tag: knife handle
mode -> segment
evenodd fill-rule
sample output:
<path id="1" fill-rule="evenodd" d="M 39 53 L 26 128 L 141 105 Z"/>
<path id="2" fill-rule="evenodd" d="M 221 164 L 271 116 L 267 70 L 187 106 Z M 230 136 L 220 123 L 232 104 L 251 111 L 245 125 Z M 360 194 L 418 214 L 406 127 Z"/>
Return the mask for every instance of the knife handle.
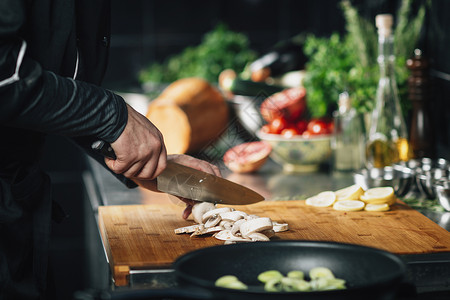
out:
<path id="1" fill-rule="evenodd" d="M 91 148 L 104 156 L 114 160 L 117 158 L 114 151 L 109 143 L 105 142 L 106 141 L 97 140 L 91 144 Z"/>

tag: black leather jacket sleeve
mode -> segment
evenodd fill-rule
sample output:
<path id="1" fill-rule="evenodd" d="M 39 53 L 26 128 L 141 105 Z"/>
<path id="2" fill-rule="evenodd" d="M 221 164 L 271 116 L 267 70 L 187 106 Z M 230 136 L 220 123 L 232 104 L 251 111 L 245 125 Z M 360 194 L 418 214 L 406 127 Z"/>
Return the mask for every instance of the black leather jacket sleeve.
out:
<path id="1" fill-rule="evenodd" d="M 71 137 L 86 136 L 92 136 L 112 143 L 120 136 L 127 122 L 127 108 L 123 99 L 112 92 L 99 87 L 95 85 L 58 75 L 45 69 L 29 55 L 27 43 L 19 34 L 19 28 L 23 26 L 25 17 L 25 10 L 23 6 L 23 1 L 3 1 L 0 7 L 0 125 L 32 130 Z M 4 2 L 9 3 L 9 7 L 3 7 Z"/>

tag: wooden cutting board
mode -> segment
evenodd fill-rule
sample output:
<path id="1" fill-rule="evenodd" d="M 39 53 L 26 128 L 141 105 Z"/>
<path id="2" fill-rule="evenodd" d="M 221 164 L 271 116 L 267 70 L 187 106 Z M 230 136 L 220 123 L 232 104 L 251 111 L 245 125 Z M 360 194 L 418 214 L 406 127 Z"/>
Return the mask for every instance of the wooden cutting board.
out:
<path id="1" fill-rule="evenodd" d="M 290 230 L 285 232 L 277 233 L 273 240 L 312 240 L 342 242 L 379 248 L 397 254 L 419 254 L 443 252 L 450 252 L 450 233 L 420 213 L 399 202 L 389 212 L 347 212 L 337 211 L 330 208 L 319 208 L 306 206 L 304 201 L 268 201 L 246 206 L 234 206 L 238 210 L 270 218 L 274 221 L 289 224 Z M 126 285 L 130 269 L 156 269 L 169 267 L 176 258 L 190 251 L 224 243 L 210 236 L 191 238 L 189 234 L 175 235 L 173 229 L 193 224 L 193 220 L 183 220 L 181 216 L 184 206 L 169 203 L 165 204 L 119 206 L 107 206 L 99 207 L 99 224 L 102 237 L 116 285 Z"/>

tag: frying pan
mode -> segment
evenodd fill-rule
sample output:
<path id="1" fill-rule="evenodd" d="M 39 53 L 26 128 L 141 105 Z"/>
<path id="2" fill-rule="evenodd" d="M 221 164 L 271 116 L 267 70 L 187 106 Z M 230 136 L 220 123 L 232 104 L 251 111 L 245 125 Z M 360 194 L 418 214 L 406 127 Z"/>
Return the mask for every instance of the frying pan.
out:
<path id="1" fill-rule="evenodd" d="M 210 247 L 190 252 L 177 259 L 173 265 L 179 285 L 176 289 L 156 290 L 146 290 L 126 292 L 117 292 L 109 295 L 109 299 L 149 299 L 167 297 L 187 299 L 361 299 L 392 299 L 396 296 L 397 290 L 404 279 L 406 268 L 405 263 L 397 256 L 388 252 L 368 247 L 332 242 L 304 241 L 270 241 L 217 246 Z M 262 285 L 257 279 L 258 274 L 267 270 L 278 270 L 284 274 L 292 270 L 302 270 L 306 274 L 311 269 L 319 266 L 326 267 L 332 270 L 336 277 L 346 280 L 347 290 L 304 292 L 281 292 L 273 293 L 265 292 Z M 243 282 L 249 286 L 247 290 L 234 290 L 215 286 L 215 280 L 224 275 L 235 275 Z"/>

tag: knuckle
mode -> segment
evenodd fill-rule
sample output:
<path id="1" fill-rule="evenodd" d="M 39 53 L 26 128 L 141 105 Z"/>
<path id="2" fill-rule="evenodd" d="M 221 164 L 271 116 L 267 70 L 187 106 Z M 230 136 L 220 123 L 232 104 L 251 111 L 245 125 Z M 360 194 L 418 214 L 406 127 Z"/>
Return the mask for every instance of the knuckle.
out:
<path id="1" fill-rule="evenodd" d="M 115 164 L 110 167 L 110 168 L 114 173 L 119 174 L 123 174 L 125 171 L 126 170 L 123 165 L 118 164 L 120 163 L 115 163 Z"/>

